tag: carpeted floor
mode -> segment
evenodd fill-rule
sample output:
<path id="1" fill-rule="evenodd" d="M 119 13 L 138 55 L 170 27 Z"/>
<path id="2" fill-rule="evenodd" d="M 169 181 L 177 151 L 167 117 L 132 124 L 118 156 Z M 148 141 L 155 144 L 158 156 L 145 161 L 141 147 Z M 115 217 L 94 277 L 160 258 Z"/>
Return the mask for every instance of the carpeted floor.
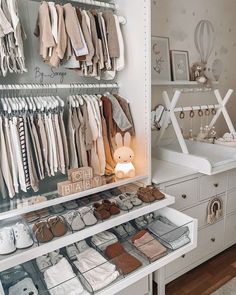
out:
<path id="1" fill-rule="evenodd" d="M 215 292 L 211 294 L 213 295 L 235 295 L 236 293 L 236 278 L 235 278 L 231 280 L 223 286 L 218 290 Z"/>

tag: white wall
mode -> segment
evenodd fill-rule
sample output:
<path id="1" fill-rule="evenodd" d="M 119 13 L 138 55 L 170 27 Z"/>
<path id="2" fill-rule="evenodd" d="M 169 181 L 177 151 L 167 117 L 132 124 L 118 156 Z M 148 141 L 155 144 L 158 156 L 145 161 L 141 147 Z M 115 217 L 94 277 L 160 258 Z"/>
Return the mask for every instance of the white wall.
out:
<path id="1" fill-rule="evenodd" d="M 236 0 L 199 0 L 195 1 L 191 0 L 152 0 L 152 36 L 166 36 L 170 38 L 170 49 L 185 50 L 189 51 L 190 65 L 200 59 L 194 44 L 194 33 L 196 26 L 200 20 L 205 19 L 209 20 L 213 23 L 216 37 L 214 50 L 208 62 L 208 75 L 211 76 L 211 69 L 212 63 L 216 58 L 221 59 L 224 65 L 224 70 L 221 77 L 219 88 L 223 95 L 230 88 L 236 89 L 235 85 L 236 67 Z M 179 105 L 203 104 L 208 104 L 215 101 L 214 97 L 211 93 L 201 94 L 195 94 L 185 94 Z M 152 107 L 162 102 L 161 94 L 162 87 L 154 86 L 152 89 Z M 236 92 L 227 106 L 229 111 L 235 126 L 236 126 L 236 106 L 235 102 L 236 96 Z M 217 130 L 219 135 L 226 130 L 225 122 L 222 118 L 217 125 Z M 195 133 L 199 131 L 200 123 L 194 120 L 194 129 Z M 184 120 L 184 128 L 187 134 L 189 127 L 189 119 Z M 172 131 L 168 129 L 168 134 L 172 136 Z M 170 87 L 168 92 L 173 93 Z M 157 132 L 154 132 L 154 137 Z"/>

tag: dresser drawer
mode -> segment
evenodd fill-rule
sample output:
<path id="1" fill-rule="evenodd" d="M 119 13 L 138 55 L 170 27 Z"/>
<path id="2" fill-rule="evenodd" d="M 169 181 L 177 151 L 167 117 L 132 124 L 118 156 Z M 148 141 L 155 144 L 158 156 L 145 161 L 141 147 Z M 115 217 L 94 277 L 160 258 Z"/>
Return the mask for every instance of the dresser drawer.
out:
<path id="1" fill-rule="evenodd" d="M 166 193 L 175 197 L 176 197 L 176 199 L 175 203 L 172 207 L 179 210 L 195 205 L 198 201 L 198 193 L 197 195 L 198 189 L 198 182 L 197 178 L 195 178 L 187 181 L 168 186 L 166 186 L 165 191 Z"/>
<path id="2" fill-rule="evenodd" d="M 211 253 L 221 249 L 223 246 L 223 239 L 224 225 L 223 220 L 219 222 L 207 227 L 203 229 L 198 231 L 198 244 L 197 248 L 183 256 L 171 263 L 166 266 L 166 278 L 170 277 L 181 270 L 202 259 L 207 257 Z"/>
<path id="3" fill-rule="evenodd" d="M 133 284 L 121 291 L 115 294 L 120 295 L 128 295 L 132 294 L 139 295 L 144 295 L 149 294 L 150 290 L 149 282 L 149 278 L 147 275 L 146 277 L 140 280 L 134 284 Z"/>
<path id="4" fill-rule="evenodd" d="M 205 202 L 189 209 L 183 211 L 183 213 L 189 216 L 197 219 L 198 221 L 198 227 L 200 228 L 206 225 L 207 225 L 207 213 L 208 205 L 210 201 L 210 200 L 207 202 Z M 221 196 L 221 198 L 223 202 L 223 209 L 225 213 L 225 201 L 226 197 L 225 196 Z"/>
<path id="5" fill-rule="evenodd" d="M 204 200 L 212 197 L 218 194 L 220 194 L 226 192 L 227 184 L 227 173 L 221 173 L 216 175 L 210 176 L 204 176 L 200 177 L 199 181 L 200 183 L 200 200 Z"/>
<path id="6" fill-rule="evenodd" d="M 228 192 L 228 197 L 227 204 L 226 213 L 228 214 L 233 212 L 236 211 L 236 189 L 230 192 Z"/>
<path id="7" fill-rule="evenodd" d="M 228 189 L 230 190 L 234 188 L 236 188 L 236 169 L 232 169 L 234 170 L 230 170 L 229 173 L 229 178 Z"/>
<path id="8" fill-rule="evenodd" d="M 236 242 L 236 213 L 233 214 L 226 217 L 225 228 L 225 245 L 228 245 L 234 243 L 232 242 Z"/>

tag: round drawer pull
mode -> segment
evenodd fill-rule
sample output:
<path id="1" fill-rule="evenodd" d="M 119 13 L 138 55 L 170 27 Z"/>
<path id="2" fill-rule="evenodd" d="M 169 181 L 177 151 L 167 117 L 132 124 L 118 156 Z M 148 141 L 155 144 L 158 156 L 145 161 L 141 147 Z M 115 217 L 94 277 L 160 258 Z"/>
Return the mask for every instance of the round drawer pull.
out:
<path id="1" fill-rule="evenodd" d="M 187 198 L 187 195 L 186 194 L 182 194 L 182 198 L 185 199 Z"/>
<path id="2" fill-rule="evenodd" d="M 214 185 L 216 188 L 219 187 L 219 183 L 214 183 Z"/>
<path id="3" fill-rule="evenodd" d="M 186 255 L 184 255 L 186 254 L 182 255 L 182 258 L 185 258 Z"/>
<path id="4" fill-rule="evenodd" d="M 211 238 L 211 241 L 214 242 L 217 240 L 215 238 Z"/>

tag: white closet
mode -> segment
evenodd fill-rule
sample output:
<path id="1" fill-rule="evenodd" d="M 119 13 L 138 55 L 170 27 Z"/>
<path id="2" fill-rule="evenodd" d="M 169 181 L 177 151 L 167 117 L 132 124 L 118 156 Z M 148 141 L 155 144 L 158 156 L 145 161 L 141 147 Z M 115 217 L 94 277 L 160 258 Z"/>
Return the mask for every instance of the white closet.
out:
<path id="1" fill-rule="evenodd" d="M 124 70 L 120 72 L 116 79 L 120 89 L 121 94 L 129 99 L 130 104 L 136 129 L 136 135 L 133 144 L 135 155 L 136 176 L 134 178 L 122 180 L 80 193 L 64 197 L 53 199 L 42 203 L 19 209 L 11 210 L 0 214 L 0 223 L 4 225 L 14 219 L 20 219 L 22 214 L 80 198 L 86 196 L 131 183 L 136 183 L 143 185 L 151 183 L 151 128 L 150 124 L 151 108 L 151 83 L 150 60 L 150 40 L 151 36 L 150 13 L 151 0 L 117 0 L 118 14 L 126 18 L 127 22 L 122 28 L 126 46 L 126 65 Z M 195 248 L 197 244 L 197 220 L 168 207 L 170 205 L 174 203 L 174 198 L 167 195 L 164 200 L 152 204 L 144 205 L 133 211 L 121 214 L 104 222 L 99 222 L 95 225 L 84 229 L 78 232 L 68 234 L 62 237 L 53 239 L 52 241 L 45 244 L 35 245 L 29 249 L 19 250 L 10 255 L 0 256 L 0 271 L 2 271 L 34 259 L 44 254 L 63 247 L 92 236 L 103 231 L 148 213 L 159 210 L 161 214 L 179 226 L 187 225 L 189 227 L 191 242 L 183 247 L 175 251 L 170 251 L 167 255 L 152 263 L 145 264 L 137 270 L 129 275 L 123 277 L 96 293 L 101 295 L 124 294 L 138 294 L 136 295 L 152 294 L 152 273 L 157 270 L 161 269 L 158 274 L 158 283 L 159 295 L 165 294 L 164 272 L 161 268 L 179 257 Z M 41 71 L 51 71 L 40 60 L 36 52 L 30 50 L 29 73 L 17 79 L 15 77 L 2 81 L 2 84 L 23 83 L 39 83 L 34 75 L 36 67 L 40 67 Z M 25 10 L 23 17 L 25 21 L 31 28 L 27 28 L 28 32 L 32 31 L 35 19 L 29 15 L 36 16 L 39 3 L 28 1 L 24 1 L 20 10 Z M 70 78 L 66 77 L 64 83 L 86 83 L 86 81 L 82 80 L 73 74 Z M 30 34 L 28 42 L 33 42 L 32 50 L 36 50 L 35 40 Z M 58 83 L 58 80 L 53 81 L 49 78 L 43 83 Z M 0 295 L 4 294 L 3 290 L 0 289 Z M 60 84 L 57 88 L 64 88 Z M 87 1 L 83 1 L 85 6 Z"/>

